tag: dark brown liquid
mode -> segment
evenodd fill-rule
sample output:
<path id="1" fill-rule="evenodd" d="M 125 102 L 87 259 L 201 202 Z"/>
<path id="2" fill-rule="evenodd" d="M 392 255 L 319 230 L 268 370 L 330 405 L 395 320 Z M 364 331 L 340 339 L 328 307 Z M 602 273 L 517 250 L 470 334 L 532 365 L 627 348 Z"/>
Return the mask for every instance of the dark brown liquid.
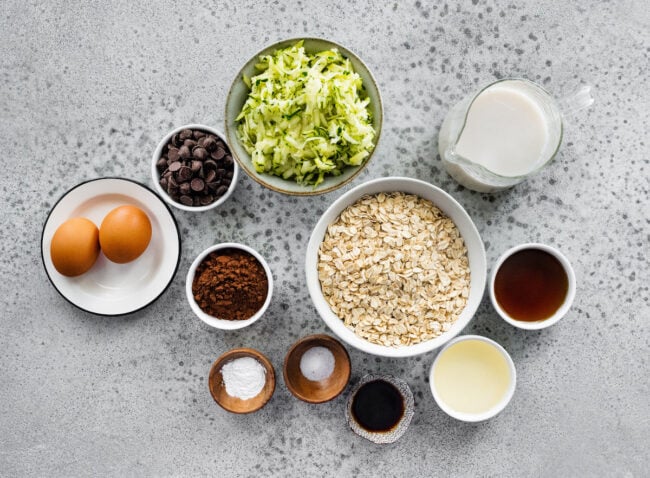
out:
<path id="1" fill-rule="evenodd" d="M 388 431 L 398 424 L 404 413 L 404 402 L 401 394 L 397 388 L 391 384 L 383 380 L 375 380 L 362 385 L 353 398 L 352 409 L 352 413 L 358 424 L 367 430 L 373 432 L 384 432 Z"/>
<path id="2" fill-rule="evenodd" d="M 514 253 L 503 262 L 495 276 L 494 291 L 496 299 L 500 307 L 513 319 L 523 321 L 538 321 L 548 319 L 560 308 L 566 297 L 568 289 L 568 277 L 561 263 L 553 255 L 538 249 L 526 249 Z"/>

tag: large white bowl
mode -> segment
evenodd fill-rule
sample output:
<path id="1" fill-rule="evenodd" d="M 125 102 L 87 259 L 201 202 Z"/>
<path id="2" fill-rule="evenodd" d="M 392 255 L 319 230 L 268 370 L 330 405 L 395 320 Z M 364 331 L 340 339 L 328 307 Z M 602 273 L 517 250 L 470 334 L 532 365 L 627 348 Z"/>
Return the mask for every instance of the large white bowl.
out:
<path id="1" fill-rule="evenodd" d="M 445 344 L 459 333 L 470 322 L 481 302 L 486 284 L 487 269 L 484 245 L 476 228 L 470 217 L 460 204 L 444 191 L 424 181 L 402 177 L 388 177 L 369 181 L 350 190 L 335 201 L 323 214 L 313 230 L 308 244 L 305 269 L 308 289 L 313 302 L 322 319 L 337 336 L 350 345 L 369 354 L 390 357 L 403 357 L 417 355 L 431 351 Z M 470 291 L 467 305 L 451 329 L 437 338 L 414 345 L 399 347 L 389 347 L 372 343 L 362 338 L 349 329 L 338 316 L 334 314 L 322 293 L 317 271 L 319 247 L 323 240 L 328 226 L 335 221 L 343 210 L 363 196 L 381 192 L 402 192 L 415 195 L 430 201 L 454 221 L 462 236 L 467 247 L 470 270 Z"/>

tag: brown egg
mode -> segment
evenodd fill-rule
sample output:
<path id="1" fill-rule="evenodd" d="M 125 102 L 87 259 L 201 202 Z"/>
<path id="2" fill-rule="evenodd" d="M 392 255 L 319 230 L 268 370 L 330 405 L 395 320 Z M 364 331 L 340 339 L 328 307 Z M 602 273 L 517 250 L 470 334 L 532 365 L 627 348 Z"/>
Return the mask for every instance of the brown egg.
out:
<path id="1" fill-rule="evenodd" d="M 74 217 L 61 224 L 54 234 L 51 241 L 50 252 L 52 262 L 57 271 L 63 275 L 70 277 L 78 276 L 86 272 L 93 266 L 100 252 L 100 247 L 98 238 L 99 234 L 97 227 L 92 221 L 81 217 Z"/>
<path id="2" fill-rule="evenodd" d="M 102 251 L 109 260 L 118 263 L 125 263 L 133 261 L 145 251 L 149 244 L 152 233 L 151 223 L 146 213 L 136 206 L 124 205 L 116 208 L 109 212 L 102 222 L 99 232 L 99 240 Z"/>

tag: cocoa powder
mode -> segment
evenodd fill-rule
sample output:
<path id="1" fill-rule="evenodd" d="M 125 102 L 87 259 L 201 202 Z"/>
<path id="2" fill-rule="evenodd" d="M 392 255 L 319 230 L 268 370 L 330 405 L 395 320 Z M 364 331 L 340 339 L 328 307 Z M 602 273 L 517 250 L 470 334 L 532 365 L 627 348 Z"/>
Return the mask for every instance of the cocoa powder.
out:
<path id="1" fill-rule="evenodd" d="M 253 316 L 262 306 L 266 299 L 268 291 L 268 280 L 262 264 L 248 252 L 233 247 L 212 252 L 200 263 L 196 270 L 192 285 L 192 291 L 195 301 L 204 312 L 216 318 L 228 320 L 246 320 Z"/>

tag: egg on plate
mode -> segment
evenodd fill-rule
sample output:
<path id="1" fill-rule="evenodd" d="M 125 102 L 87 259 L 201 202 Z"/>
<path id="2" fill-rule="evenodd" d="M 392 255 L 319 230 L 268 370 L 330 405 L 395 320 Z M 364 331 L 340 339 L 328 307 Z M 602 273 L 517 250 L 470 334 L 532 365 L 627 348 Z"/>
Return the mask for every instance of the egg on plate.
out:
<path id="1" fill-rule="evenodd" d="M 111 261 L 119 264 L 130 262 L 138 258 L 148 247 L 152 234 L 152 227 L 148 215 L 141 209 L 131 205 L 125 205 L 116 208 L 109 212 L 102 221 L 99 231 L 99 241 L 103 254 Z"/>
<path id="2" fill-rule="evenodd" d="M 100 252 L 99 233 L 97 226 L 87 218 L 79 217 L 74 217 L 61 224 L 52 237 L 50 249 L 51 260 L 56 270 L 64 276 L 73 277 L 80 275 L 88 271 L 94 264 Z"/>

